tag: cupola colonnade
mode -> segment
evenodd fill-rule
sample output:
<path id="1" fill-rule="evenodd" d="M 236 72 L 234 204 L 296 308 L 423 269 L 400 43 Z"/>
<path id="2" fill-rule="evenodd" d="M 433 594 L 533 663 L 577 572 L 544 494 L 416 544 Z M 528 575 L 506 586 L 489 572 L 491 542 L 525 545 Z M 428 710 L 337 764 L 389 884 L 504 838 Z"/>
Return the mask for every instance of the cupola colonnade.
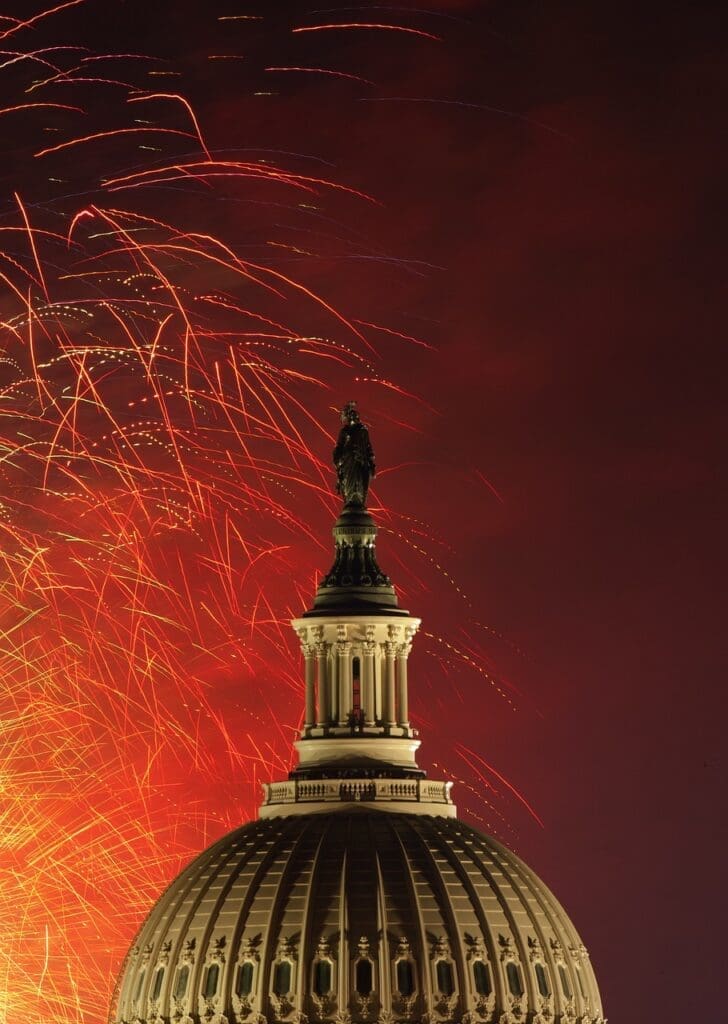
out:
<path id="1" fill-rule="evenodd" d="M 408 659 L 420 620 L 408 617 L 393 622 L 391 616 L 369 616 L 357 619 L 333 615 L 315 620 L 295 620 L 293 625 L 300 641 L 304 659 L 305 709 L 302 739 L 352 734 L 352 730 L 368 736 L 413 736 L 409 718 L 408 683 Z"/>

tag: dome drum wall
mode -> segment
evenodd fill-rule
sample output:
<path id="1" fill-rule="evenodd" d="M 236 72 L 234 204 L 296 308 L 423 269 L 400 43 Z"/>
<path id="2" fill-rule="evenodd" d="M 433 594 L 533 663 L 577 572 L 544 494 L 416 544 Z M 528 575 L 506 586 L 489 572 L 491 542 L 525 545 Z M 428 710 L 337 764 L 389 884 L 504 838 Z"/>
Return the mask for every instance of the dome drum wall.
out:
<path id="1" fill-rule="evenodd" d="M 120 980 L 118 1024 L 301 1024 L 315 1022 L 459 1024 L 603 1024 L 599 994 L 586 950 L 556 898 L 516 856 L 491 839 L 454 819 L 362 810 L 347 815 L 309 814 L 253 822 L 228 835 L 195 860 L 166 891 L 144 924 Z"/>

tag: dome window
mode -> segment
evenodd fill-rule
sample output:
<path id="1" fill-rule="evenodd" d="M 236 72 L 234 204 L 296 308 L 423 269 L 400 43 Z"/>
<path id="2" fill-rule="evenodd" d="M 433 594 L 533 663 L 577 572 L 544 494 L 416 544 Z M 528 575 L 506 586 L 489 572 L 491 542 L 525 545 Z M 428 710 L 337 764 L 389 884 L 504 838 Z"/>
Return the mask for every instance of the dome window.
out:
<path id="1" fill-rule="evenodd" d="M 356 992 L 362 996 L 369 996 L 373 990 L 373 975 L 372 962 L 367 959 L 362 959 L 357 962 L 355 972 L 355 982 Z"/>
<path id="2" fill-rule="evenodd" d="M 490 996 L 492 989 L 489 966 L 482 960 L 475 960 L 473 963 L 473 975 L 476 993 L 485 997 Z"/>
<path id="3" fill-rule="evenodd" d="M 291 962 L 287 960 L 282 960 L 275 965 L 273 976 L 273 992 L 276 996 L 281 997 L 286 996 L 291 990 L 291 983 L 292 973 Z"/>
<path id="4" fill-rule="evenodd" d="M 186 993 L 190 971 L 189 966 L 185 965 L 178 971 L 175 986 L 173 994 L 174 998 L 179 1001 L 183 999 Z"/>
<path id="5" fill-rule="evenodd" d="M 405 997 L 409 997 L 413 995 L 415 990 L 413 965 L 411 961 L 406 959 L 400 959 L 396 965 L 396 971 L 397 987 L 400 994 Z"/>
<path id="6" fill-rule="evenodd" d="M 550 994 L 550 987 L 545 967 L 540 963 L 535 963 L 535 971 L 538 989 L 540 994 L 544 997 L 548 997 Z"/>
<path id="7" fill-rule="evenodd" d="M 332 993 L 334 988 L 334 964 L 330 946 L 327 940 L 322 936 L 318 943 L 316 953 L 312 966 L 312 991 L 314 998 L 323 1003 Z"/>
<path id="8" fill-rule="evenodd" d="M 165 971 L 164 967 L 160 967 L 156 972 L 152 989 L 151 998 L 153 1001 L 157 1001 L 160 997 Z"/>
<path id="9" fill-rule="evenodd" d="M 511 961 L 506 964 L 506 972 L 509 989 L 512 995 L 519 998 L 524 994 L 522 979 L 520 970 L 517 964 Z"/>
<path id="10" fill-rule="evenodd" d="M 253 988 L 254 964 L 247 960 L 238 966 L 235 989 L 235 994 L 241 998 L 245 998 L 251 994 Z"/>
<path id="11" fill-rule="evenodd" d="M 332 989 L 332 965 L 330 961 L 321 958 L 314 965 L 314 971 L 313 988 L 316 995 L 320 997 L 328 995 Z"/>
<path id="12" fill-rule="evenodd" d="M 205 980 L 202 994 L 205 999 L 211 999 L 216 995 L 218 986 L 220 971 L 220 967 L 218 963 L 213 963 L 208 968 L 205 976 Z"/>
<path id="13" fill-rule="evenodd" d="M 564 995 L 567 999 L 571 999 L 572 995 L 571 988 L 566 970 L 563 964 L 559 964 L 558 969 L 562 990 Z"/>
<path id="14" fill-rule="evenodd" d="M 448 997 L 454 994 L 455 988 L 453 970 L 452 964 L 448 961 L 444 960 L 438 960 L 436 966 L 436 974 L 438 990 L 441 994 Z"/>
<path id="15" fill-rule="evenodd" d="M 365 936 L 361 936 L 357 945 L 358 954 L 354 962 L 353 973 L 353 986 L 355 995 L 362 1004 L 370 997 L 374 990 L 374 964 L 371 956 L 369 939 Z"/>

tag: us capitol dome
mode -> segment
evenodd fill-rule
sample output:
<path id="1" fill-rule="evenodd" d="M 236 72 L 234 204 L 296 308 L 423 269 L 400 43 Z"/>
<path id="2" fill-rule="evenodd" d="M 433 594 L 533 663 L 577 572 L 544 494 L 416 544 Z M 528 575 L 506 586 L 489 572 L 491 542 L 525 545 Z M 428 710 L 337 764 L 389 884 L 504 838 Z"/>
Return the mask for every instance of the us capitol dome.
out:
<path id="1" fill-rule="evenodd" d="M 366 507 L 367 486 L 375 467 L 369 436 L 352 402 L 346 405 L 334 458 L 344 507 L 334 526 L 335 561 L 319 586 L 312 607 L 292 623 L 304 653 L 305 719 L 296 747 L 299 763 L 286 780 L 265 785 L 259 817 L 215 842 L 180 874 L 150 911 L 123 966 L 110 1020 L 119 1024 L 527 1024 L 605 1024 L 597 985 L 587 951 L 569 918 L 550 890 L 513 852 L 457 818 L 450 782 L 427 778 L 415 761 L 420 742 L 410 723 L 408 705 L 408 656 L 421 621 L 399 606 L 395 590 L 375 559 L 376 526 Z"/>

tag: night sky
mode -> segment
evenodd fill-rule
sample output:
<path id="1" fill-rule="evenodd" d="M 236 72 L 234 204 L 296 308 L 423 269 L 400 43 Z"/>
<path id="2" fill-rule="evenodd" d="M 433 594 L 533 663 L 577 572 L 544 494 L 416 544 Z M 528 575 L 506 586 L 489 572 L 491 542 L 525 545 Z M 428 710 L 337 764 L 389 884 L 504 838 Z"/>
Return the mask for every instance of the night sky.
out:
<path id="1" fill-rule="evenodd" d="M 453 793 L 466 819 L 496 833 L 542 877 L 563 902 L 590 951 L 608 1018 L 615 1022 L 719 1019 L 724 954 L 721 910 L 728 837 L 725 819 L 724 447 L 726 419 L 723 322 L 716 298 L 726 272 L 720 211 L 725 190 L 725 14 L 716 5 L 474 2 L 333 5 L 324 12 L 299 2 L 99 3 L 65 10 L 2 46 L 24 48 L 79 42 L 92 52 L 155 55 L 173 76 L 147 79 L 144 89 L 181 93 L 190 101 L 213 153 L 269 161 L 370 195 L 328 191 L 315 216 L 293 208 L 279 185 L 251 182 L 234 194 L 174 186 L 118 199 L 162 219 L 220 237 L 236 251 L 292 277 L 353 319 L 417 338 L 417 343 L 375 329 L 365 332 L 382 385 L 360 370 L 326 364 L 321 387 L 293 383 L 292 394 L 330 436 L 338 429 L 336 407 L 355 397 L 371 432 L 380 466 L 372 501 L 382 526 L 379 559 L 426 632 L 472 652 L 485 671 L 468 673 L 439 658 L 440 641 L 420 635 L 414 646 L 410 687 L 426 765 L 443 765 L 465 783 Z M 12 192 L 19 191 L 37 223 L 69 217 L 93 200 L 100 178 L 193 149 L 169 136 L 155 154 L 124 135 L 33 159 L 44 125 L 55 124 L 54 141 L 128 123 L 124 91 L 83 85 L 63 99 L 87 109 L 83 126 L 62 111 L 3 116 L 2 225 L 19 222 Z M 181 858 L 255 810 L 257 779 L 237 780 L 232 759 L 192 764 L 162 746 L 148 820 L 161 848 L 186 825 L 169 807 L 190 800 L 205 825 L 176 847 Z M 327 565 L 334 498 L 292 486 L 281 500 L 309 525 L 310 538 L 281 521 L 268 534 L 287 551 L 265 583 L 279 619 L 296 613 Z M 276 689 L 275 651 L 240 683 L 218 658 L 195 668 L 244 751 L 248 711 L 280 717 L 280 777 L 302 694 L 293 684 Z M 499 786 L 494 817 L 467 786 L 479 786 L 470 753 L 474 751 L 528 801 L 543 828 L 507 786 Z M 135 930 L 131 913 L 114 941 L 105 970 L 111 976 Z M 344 22 L 375 23 L 417 30 L 347 29 L 292 33 L 292 28 Z M 204 530 L 174 543 L 203 564 L 210 537 Z M 178 865 L 162 859 L 142 895 L 147 904 Z M 27 100 L 21 72 L 6 78 L 2 107 Z M 186 131 L 186 113 L 172 104 L 145 115 Z M 334 334 L 333 322 L 301 306 L 302 330 Z M 306 426 L 315 457 L 328 464 L 328 437 Z M 43 534 L 39 505 L 30 498 L 14 506 Z M 128 60 L 104 71 L 138 83 L 141 71 Z M 268 67 L 334 69 L 359 79 Z M 215 271 L 207 267 L 195 287 L 215 288 Z M 217 770 L 226 776 L 222 789 L 209 785 Z M 123 379 L 113 385 L 126 406 Z M 261 20 L 218 20 L 248 14 Z"/>

